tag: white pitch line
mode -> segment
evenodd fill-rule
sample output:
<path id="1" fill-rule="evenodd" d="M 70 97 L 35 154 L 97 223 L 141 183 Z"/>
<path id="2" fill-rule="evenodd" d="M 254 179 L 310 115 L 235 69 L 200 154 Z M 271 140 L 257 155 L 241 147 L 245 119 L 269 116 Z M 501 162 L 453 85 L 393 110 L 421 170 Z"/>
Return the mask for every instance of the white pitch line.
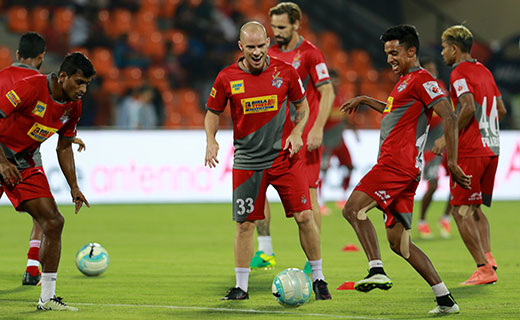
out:
<path id="1" fill-rule="evenodd" d="M 373 318 L 361 316 L 337 315 L 330 314 L 308 313 L 303 313 L 284 311 L 277 311 L 275 310 L 271 311 L 251 309 L 232 309 L 228 308 L 206 307 L 175 306 L 163 305 L 148 305 L 126 304 L 106 304 L 84 303 L 67 303 L 71 305 L 86 306 L 96 306 L 119 307 L 147 308 L 181 309 L 190 310 L 217 311 L 227 312 L 246 313 L 271 314 L 283 314 L 303 316 L 309 316 L 331 318 L 357 319 L 378 320 L 384 320 L 384 318 Z"/>

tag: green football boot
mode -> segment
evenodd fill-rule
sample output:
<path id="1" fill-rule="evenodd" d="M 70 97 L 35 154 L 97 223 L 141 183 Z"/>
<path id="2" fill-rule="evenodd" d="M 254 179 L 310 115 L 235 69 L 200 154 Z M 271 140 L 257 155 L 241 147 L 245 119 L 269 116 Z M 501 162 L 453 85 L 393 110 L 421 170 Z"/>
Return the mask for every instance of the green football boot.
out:
<path id="1" fill-rule="evenodd" d="M 264 254 L 264 252 L 262 251 L 257 251 L 253 257 L 250 264 L 250 268 L 253 269 L 268 269 L 273 268 L 276 264 L 276 262 L 274 252 L 272 256 Z"/>

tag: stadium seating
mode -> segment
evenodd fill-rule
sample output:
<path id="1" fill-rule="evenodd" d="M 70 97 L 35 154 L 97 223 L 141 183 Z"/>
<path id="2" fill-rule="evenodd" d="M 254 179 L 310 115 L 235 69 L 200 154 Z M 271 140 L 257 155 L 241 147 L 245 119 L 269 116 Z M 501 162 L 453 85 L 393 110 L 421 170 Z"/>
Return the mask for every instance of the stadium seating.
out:
<path id="1" fill-rule="evenodd" d="M 48 28 L 49 24 L 50 13 L 47 7 L 39 6 L 33 8 L 30 15 L 31 27 L 32 30 L 39 33 L 44 33 L 47 28 Z"/>
<path id="2" fill-rule="evenodd" d="M 12 64 L 13 60 L 11 51 L 8 47 L 0 46 L 0 69 L 4 68 Z"/>
<path id="3" fill-rule="evenodd" d="M 30 23 L 28 10 L 21 6 L 11 6 L 7 11 L 8 18 L 8 22 L 7 26 L 10 31 L 20 33 L 24 33 L 30 31 L 31 28 Z"/>

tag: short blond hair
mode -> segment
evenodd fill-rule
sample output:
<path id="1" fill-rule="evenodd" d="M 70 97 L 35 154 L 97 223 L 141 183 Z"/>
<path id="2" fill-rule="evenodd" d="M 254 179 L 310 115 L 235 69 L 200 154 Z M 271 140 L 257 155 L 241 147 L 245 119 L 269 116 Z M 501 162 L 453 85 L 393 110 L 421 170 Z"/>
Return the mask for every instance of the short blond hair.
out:
<path id="1" fill-rule="evenodd" d="M 470 53 L 473 41 L 473 36 L 470 30 L 466 27 L 462 25 L 455 25 L 448 28 L 443 32 L 441 37 L 442 41 L 458 46 L 461 50 L 461 51 L 465 53 Z"/>

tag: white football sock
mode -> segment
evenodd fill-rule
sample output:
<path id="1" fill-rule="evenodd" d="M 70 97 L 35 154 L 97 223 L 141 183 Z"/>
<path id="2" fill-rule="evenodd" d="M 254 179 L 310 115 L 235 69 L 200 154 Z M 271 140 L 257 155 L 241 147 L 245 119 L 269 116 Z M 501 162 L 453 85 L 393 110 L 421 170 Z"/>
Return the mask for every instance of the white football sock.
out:
<path id="1" fill-rule="evenodd" d="M 381 268 L 383 267 L 383 263 L 382 260 L 372 260 L 370 261 L 369 262 L 369 269 L 376 267 L 381 267 Z"/>
<path id="2" fill-rule="evenodd" d="M 236 287 L 240 287 L 243 291 L 248 292 L 248 281 L 250 270 L 250 268 L 235 268 L 236 278 Z"/>
<path id="3" fill-rule="evenodd" d="M 312 282 L 316 281 L 317 280 L 325 280 L 322 270 L 322 259 L 319 260 L 309 261 L 310 267 L 311 265 L 312 275 Z"/>
<path id="4" fill-rule="evenodd" d="M 49 300 L 54 296 L 55 296 L 55 291 L 56 285 L 57 273 L 42 273 L 41 282 L 41 292 L 40 299 L 44 302 L 45 302 Z"/>
<path id="5" fill-rule="evenodd" d="M 259 236 L 257 237 L 258 241 L 258 251 L 263 251 L 264 253 L 265 254 L 271 256 L 273 255 L 272 240 L 271 236 Z"/>
<path id="6" fill-rule="evenodd" d="M 431 287 L 436 297 L 440 297 L 449 294 L 449 291 L 446 286 L 442 281 L 441 283 L 434 285 Z"/>

